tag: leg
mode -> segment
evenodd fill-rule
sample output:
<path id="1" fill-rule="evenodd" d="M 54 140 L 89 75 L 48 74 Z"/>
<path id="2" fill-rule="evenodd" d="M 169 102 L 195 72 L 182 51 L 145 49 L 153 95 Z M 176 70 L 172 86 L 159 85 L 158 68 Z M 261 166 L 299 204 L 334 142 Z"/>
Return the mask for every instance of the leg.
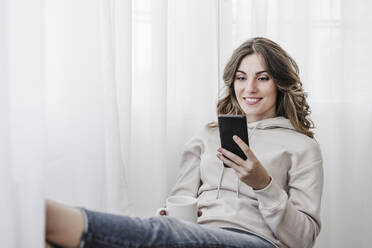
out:
<path id="1" fill-rule="evenodd" d="M 77 247 L 79 243 L 84 230 L 84 219 L 80 210 L 70 207 L 52 201 L 46 200 L 46 240 L 58 245 L 65 247 Z"/>
<path id="2" fill-rule="evenodd" d="M 193 248 L 238 248 L 242 247 L 253 248 L 274 248 L 275 246 L 269 242 L 252 234 L 234 232 L 215 227 L 205 226 L 182 221 L 169 217 L 157 217 L 145 219 L 114 215 L 86 210 L 84 210 L 87 216 L 88 222 L 88 230 L 83 236 L 84 248 L 105 248 L 112 247 L 116 248 L 135 247 L 140 247 L 145 248 L 149 247 L 158 248 L 162 247 Z"/>

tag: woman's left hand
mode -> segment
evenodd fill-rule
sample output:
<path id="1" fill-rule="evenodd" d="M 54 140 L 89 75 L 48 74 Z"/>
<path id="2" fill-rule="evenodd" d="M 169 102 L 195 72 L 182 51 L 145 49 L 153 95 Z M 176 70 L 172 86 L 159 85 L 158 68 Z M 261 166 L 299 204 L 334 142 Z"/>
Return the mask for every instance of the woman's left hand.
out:
<path id="1" fill-rule="evenodd" d="M 263 189 L 270 183 L 271 179 L 269 175 L 266 170 L 258 160 L 246 143 L 239 138 L 238 136 L 234 135 L 233 138 L 240 148 L 243 151 L 247 158 L 248 159 L 244 160 L 237 155 L 223 148 L 219 148 L 217 156 L 223 163 L 229 166 L 236 171 L 241 181 L 252 187 L 255 190 Z"/>

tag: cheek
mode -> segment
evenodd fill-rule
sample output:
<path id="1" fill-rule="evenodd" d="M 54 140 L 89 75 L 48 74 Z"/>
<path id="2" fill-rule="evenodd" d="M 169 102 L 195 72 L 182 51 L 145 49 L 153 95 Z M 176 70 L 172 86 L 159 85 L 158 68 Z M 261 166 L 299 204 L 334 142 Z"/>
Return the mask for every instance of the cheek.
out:
<path id="1" fill-rule="evenodd" d="M 233 87 L 236 98 L 238 99 L 239 94 L 240 90 L 238 85 L 237 87 L 237 84 L 234 83 L 234 86 Z"/>
<path id="2" fill-rule="evenodd" d="M 276 102 L 277 95 L 277 91 L 278 90 L 274 89 L 271 94 L 274 101 Z"/>
<path id="3" fill-rule="evenodd" d="M 272 81 L 272 83 L 269 88 L 268 86 L 267 92 L 269 97 L 270 95 L 270 99 L 271 98 L 275 101 L 276 101 L 277 95 L 277 89 L 274 83 Z"/>

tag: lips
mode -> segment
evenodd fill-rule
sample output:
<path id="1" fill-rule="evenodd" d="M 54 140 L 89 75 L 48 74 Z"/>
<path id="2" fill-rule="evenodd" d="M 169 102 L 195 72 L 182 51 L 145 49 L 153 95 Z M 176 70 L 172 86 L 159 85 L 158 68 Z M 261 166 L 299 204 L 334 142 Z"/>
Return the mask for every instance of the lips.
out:
<path id="1" fill-rule="evenodd" d="M 262 98 L 256 97 L 243 97 L 243 101 L 248 105 L 254 105 L 258 103 Z"/>

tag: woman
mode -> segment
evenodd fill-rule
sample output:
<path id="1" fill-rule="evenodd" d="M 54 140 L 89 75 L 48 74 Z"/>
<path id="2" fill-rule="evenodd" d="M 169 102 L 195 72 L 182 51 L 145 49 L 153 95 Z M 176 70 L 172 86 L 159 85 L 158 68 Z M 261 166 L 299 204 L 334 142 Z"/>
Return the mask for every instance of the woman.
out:
<path id="1" fill-rule="evenodd" d="M 270 247 L 312 247 L 320 230 L 320 206 L 323 183 L 322 159 L 320 149 L 310 130 L 314 126 L 309 118 L 310 112 L 298 73 L 298 68 L 294 60 L 277 44 L 265 38 L 258 37 L 247 41 L 235 50 L 224 71 L 224 80 L 227 88 L 226 96 L 219 101 L 217 107 L 217 114 L 246 115 L 249 134 L 250 148 L 238 137 L 234 136 L 234 140 L 247 156 L 245 160 L 220 147 L 219 134 L 217 123 L 210 123 L 187 143 L 182 157 L 180 174 L 171 195 L 190 195 L 198 198 L 198 206 L 202 212 L 197 224 L 186 223 L 167 217 L 145 219 L 117 216 L 72 208 L 47 201 L 47 240 L 64 246 L 105 247 Z M 225 169 L 223 163 L 227 164 L 230 168 Z"/>

